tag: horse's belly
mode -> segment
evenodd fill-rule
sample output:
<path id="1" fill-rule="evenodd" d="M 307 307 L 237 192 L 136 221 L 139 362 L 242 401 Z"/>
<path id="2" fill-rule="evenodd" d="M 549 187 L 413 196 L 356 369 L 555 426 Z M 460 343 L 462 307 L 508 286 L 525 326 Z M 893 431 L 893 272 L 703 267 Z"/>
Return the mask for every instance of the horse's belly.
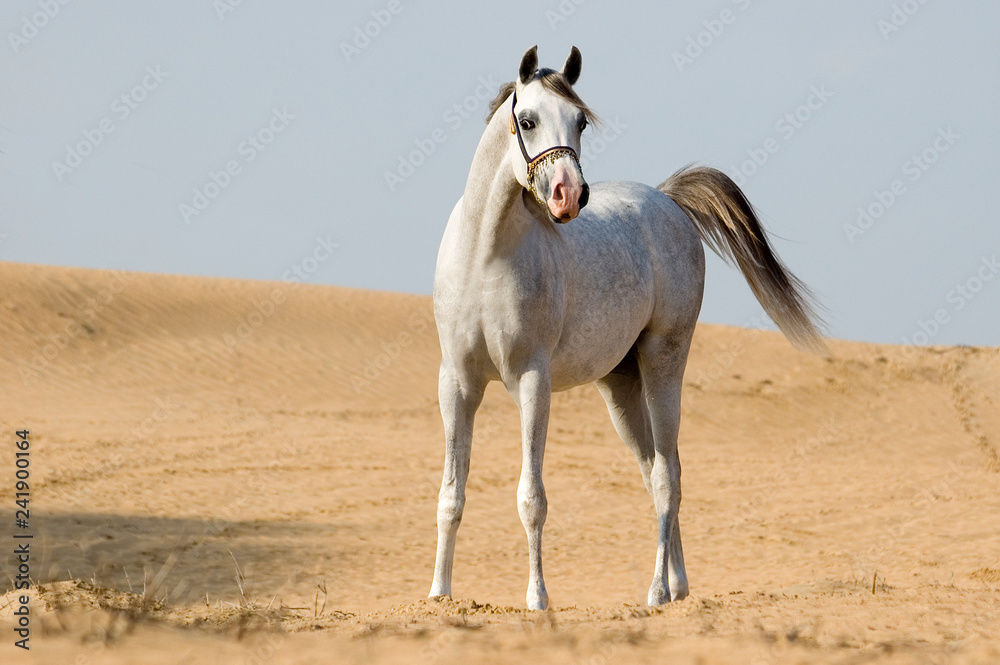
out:
<path id="1" fill-rule="evenodd" d="M 592 382 L 605 376 L 619 364 L 631 348 L 649 319 L 649 309 L 643 300 L 635 299 L 631 302 L 617 302 L 602 312 L 590 312 L 568 322 L 552 355 L 550 368 L 553 390 L 565 390 L 575 386 Z"/>
<path id="2" fill-rule="evenodd" d="M 578 356 L 567 362 L 557 357 L 553 359 L 551 368 L 552 386 L 552 391 L 563 391 L 581 385 L 593 382 L 609 374 L 621 361 L 631 348 L 632 343 L 604 349 L 608 352 L 601 355 L 589 353 L 583 358 Z"/>

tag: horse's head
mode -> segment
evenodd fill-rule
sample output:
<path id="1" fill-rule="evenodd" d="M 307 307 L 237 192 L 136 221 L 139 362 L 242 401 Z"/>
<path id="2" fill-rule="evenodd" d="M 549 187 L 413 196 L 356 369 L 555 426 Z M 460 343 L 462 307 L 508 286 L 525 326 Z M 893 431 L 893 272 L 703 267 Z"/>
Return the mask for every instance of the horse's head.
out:
<path id="1" fill-rule="evenodd" d="M 572 89 L 580 74 L 582 58 L 578 49 L 574 46 L 561 71 L 537 68 L 537 47 L 532 47 L 523 56 L 520 65 L 518 79 L 509 86 L 508 94 L 513 91 L 510 113 L 510 162 L 516 179 L 548 213 L 553 222 L 564 223 L 575 218 L 588 201 L 589 189 L 579 163 L 582 130 L 596 117 Z"/>

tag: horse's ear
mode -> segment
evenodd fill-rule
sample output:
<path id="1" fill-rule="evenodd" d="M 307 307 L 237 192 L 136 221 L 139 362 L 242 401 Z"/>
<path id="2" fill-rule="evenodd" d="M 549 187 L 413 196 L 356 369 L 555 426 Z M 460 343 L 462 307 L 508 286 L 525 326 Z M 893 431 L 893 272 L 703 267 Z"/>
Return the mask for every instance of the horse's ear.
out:
<path id="1" fill-rule="evenodd" d="M 522 57 L 519 68 L 519 79 L 522 84 L 527 84 L 536 71 L 538 62 L 537 55 L 537 45 L 527 50 Z"/>
<path id="2" fill-rule="evenodd" d="M 577 81 L 580 75 L 582 64 L 582 57 L 581 53 L 577 47 L 573 46 L 569 55 L 563 67 L 562 73 L 570 85 L 574 85 Z"/>

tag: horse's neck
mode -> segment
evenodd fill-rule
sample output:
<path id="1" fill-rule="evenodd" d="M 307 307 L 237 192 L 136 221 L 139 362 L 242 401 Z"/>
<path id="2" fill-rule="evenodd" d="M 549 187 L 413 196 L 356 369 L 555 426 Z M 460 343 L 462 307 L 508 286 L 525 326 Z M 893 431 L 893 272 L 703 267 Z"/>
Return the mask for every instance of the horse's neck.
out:
<path id="1" fill-rule="evenodd" d="M 507 163 L 509 123 L 508 116 L 499 110 L 490 121 L 477 149 L 463 196 L 462 207 L 462 234 L 469 245 L 466 249 L 485 261 L 516 248 L 527 229 L 531 220 L 521 197 L 522 187 L 513 176 Z"/>

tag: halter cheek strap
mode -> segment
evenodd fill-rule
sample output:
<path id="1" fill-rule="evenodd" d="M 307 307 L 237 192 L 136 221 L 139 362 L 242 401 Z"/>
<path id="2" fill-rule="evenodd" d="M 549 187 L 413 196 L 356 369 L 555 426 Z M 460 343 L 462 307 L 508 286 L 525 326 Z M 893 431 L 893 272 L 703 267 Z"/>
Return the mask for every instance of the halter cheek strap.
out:
<path id="1" fill-rule="evenodd" d="M 543 207 L 547 205 L 541 194 L 535 186 L 535 178 L 541 167 L 545 166 L 564 156 L 569 156 L 579 165 L 579 158 L 575 150 L 568 146 L 555 146 L 544 151 L 532 158 L 527 152 L 515 114 L 517 101 L 516 90 L 513 94 L 510 121 L 510 133 L 516 135 L 521 152 L 527 167 L 527 175 L 528 189 L 534 196 L 537 202 Z"/>

